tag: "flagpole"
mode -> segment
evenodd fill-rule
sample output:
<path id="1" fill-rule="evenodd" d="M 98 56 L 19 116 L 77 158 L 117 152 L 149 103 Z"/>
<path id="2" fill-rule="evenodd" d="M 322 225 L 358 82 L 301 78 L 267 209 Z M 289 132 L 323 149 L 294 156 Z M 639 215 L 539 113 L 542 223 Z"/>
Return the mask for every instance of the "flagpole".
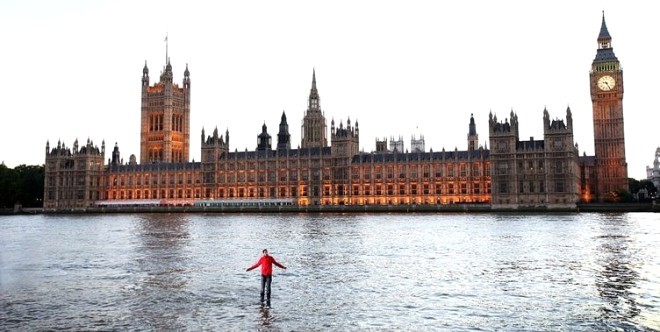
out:
<path id="1" fill-rule="evenodd" d="M 166 64 L 167 64 L 169 59 L 168 52 L 168 33 L 166 33 L 166 39 L 165 37 L 166 47 Z"/>

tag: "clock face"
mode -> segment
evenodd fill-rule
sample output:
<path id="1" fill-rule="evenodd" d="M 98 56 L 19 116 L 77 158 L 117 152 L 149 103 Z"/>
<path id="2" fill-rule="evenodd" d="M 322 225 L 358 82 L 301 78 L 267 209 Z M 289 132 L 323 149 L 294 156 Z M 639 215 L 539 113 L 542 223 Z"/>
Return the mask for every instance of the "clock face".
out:
<path id="1" fill-rule="evenodd" d="M 604 91 L 609 91 L 615 88 L 615 79 L 608 75 L 606 75 L 599 78 L 597 84 L 598 88 Z"/>

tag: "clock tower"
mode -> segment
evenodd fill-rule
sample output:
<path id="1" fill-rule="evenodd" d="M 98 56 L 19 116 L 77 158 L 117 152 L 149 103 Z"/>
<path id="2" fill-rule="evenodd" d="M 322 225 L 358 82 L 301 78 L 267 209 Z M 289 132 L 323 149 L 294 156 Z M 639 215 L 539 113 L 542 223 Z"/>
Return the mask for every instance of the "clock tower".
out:
<path id="1" fill-rule="evenodd" d="M 613 51 L 610 35 L 608 31 L 603 13 L 601 29 L 597 40 L 598 46 L 596 56 L 592 63 L 590 75 L 590 86 L 593 109 L 594 142 L 595 146 L 596 201 L 607 201 L 617 198 L 611 194 L 620 189 L 628 191 L 627 170 L 625 151 L 624 123 L 623 114 L 623 73 L 619 62 Z"/>

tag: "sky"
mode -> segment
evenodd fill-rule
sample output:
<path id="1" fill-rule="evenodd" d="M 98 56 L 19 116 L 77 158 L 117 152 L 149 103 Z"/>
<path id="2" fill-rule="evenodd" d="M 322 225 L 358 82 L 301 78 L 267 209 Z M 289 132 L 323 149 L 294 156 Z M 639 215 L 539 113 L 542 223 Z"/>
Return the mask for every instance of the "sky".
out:
<path id="1" fill-rule="evenodd" d="M 411 137 L 424 137 L 427 150 L 466 150 L 470 115 L 474 115 L 481 144 L 487 144 L 489 111 L 502 120 L 513 110 L 518 115 L 520 139 L 543 139 L 542 114 L 546 107 L 552 119 L 565 119 L 569 105 L 574 119 L 574 138 L 581 154 L 594 155 L 592 107 L 589 89 L 589 73 L 596 51 L 603 10 L 615 53 L 623 67 L 625 94 L 623 99 L 628 176 L 642 180 L 660 142 L 657 130 L 660 119 L 655 88 L 660 74 L 657 18 L 660 1 L 415 1 L 60 1 L 4 0 L 0 4 L 0 92 L 1 97 L 0 161 L 9 167 L 44 164 L 46 141 L 53 147 L 60 140 L 70 147 L 77 138 L 82 145 L 89 137 L 97 146 L 106 141 L 106 159 L 110 158 L 113 145 L 118 144 L 125 163 L 132 153 L 139 158 L 141 75 L 146 60 L 153 86 L 166 62 L 166 36 L 175 81 L 181 85 L 187 63 L 191 77 L 190 160 L 200 160 L 201 131 L 230 130 L 230 150 L 254 150 L 263 123 L 275 138 L 282 113 L 286 111 L 293 147 L 300 146 L 302 122 L 315 68 L 321 103 L 329 130 L 331 121 L 359 123 L 361 151 L 374 151 L 376 139 L 403 137 L 408 150 Z"/>

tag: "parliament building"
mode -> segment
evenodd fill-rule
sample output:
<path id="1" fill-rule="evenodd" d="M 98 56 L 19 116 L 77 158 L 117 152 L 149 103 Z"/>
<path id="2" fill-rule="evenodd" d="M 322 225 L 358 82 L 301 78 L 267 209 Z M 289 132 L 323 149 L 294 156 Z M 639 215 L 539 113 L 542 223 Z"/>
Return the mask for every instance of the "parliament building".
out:
<path id="1" fill-rule="evenodd" d="M 83 146 L 76 140 L 71 148 L 60 142 L 52 147 L 46 142 L 44 208 L 48 210 L 83 209 L 92 207 L 153 206 L 298 206 L 360 206 L 377 205 L 442 206 L 450 204 L 479 204 L 494 209 L 545 208 L 573 209 L 580 202 L 616 200 L 616 190 L 627 190 L 627 172 L 623 126 L 623 74 L 611 45 L 611 39 L 603 17 L 596 54 L 590 73 L 595 149 L 595 156 L 580 156 L 573 135 L 574 125 L 570 108 L 566 109 L 564 120 L 552 119 L 548 110 L 541 111 L 538 118 L 543 121 L 543 139 L 520 140 L 518 116 L 512 111 L 502 121 L 492 112 L 488 119 L 489 149 L 479 145 L 474 116 L 467 119 L 467 149 L 461 150 L 425 151 L 423 138 L 413 140 L 410 151 L 404 151 L 402 140 L 376 140 L 375 151 L 366 153 L 359 150 L 360 134 L 358 122 L 331 120 L 329 134 L 313 71 L 307 107 L 303 117 L 299 148 L 293 148 L 286 115 L 283 111 L 275 138 L 269 134 L 266 123 L 258 134 L 255 151 L 238 151 L 231 148 L 229 130 L 222 133 L 201 131 L 201 161 L 189 162 L 191 74 L 186 66 L 182 85 L 175 83 L 169 57 L 157 83 L 151 85 L 147 64 L 143 67 L 140 136 L 140 158 L 132 154 L 125 163 L 116 144 L 107 160 L 105 141 L 99 147 L 89 140 Z"/>

